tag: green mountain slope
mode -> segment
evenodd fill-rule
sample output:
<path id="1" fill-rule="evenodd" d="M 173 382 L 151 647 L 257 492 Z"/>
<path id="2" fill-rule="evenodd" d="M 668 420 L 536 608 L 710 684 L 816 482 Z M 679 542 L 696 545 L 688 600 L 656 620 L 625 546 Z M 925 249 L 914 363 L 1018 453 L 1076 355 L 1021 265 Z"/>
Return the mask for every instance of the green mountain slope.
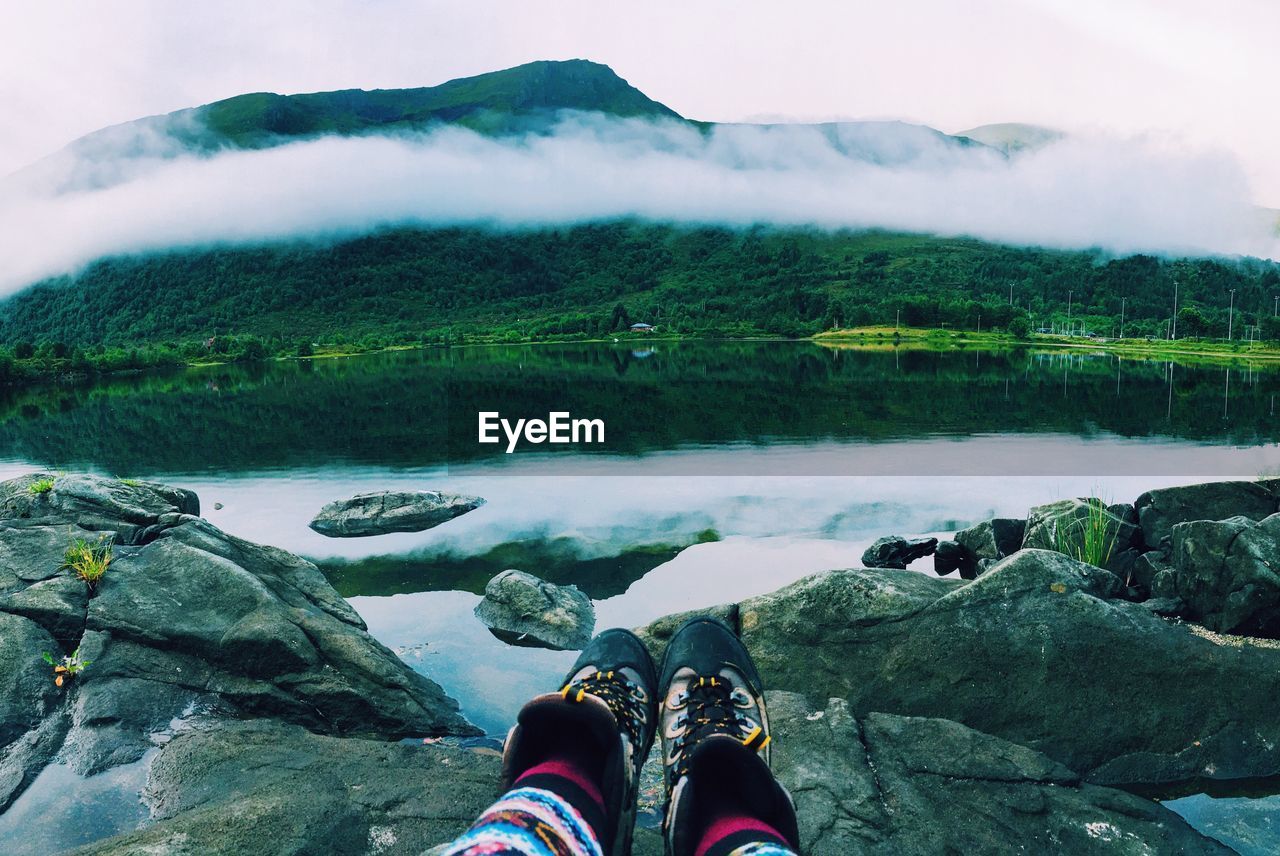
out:
<path id="1" fill-rule="evenodd" d="M 277 348 L 302 341 L 339 342 L 371 337 L 397 342 L 481 337 L 500 340 L 608 334 L 638 320 L 657 324 L 667 333 L 804 335 L 837 326 L 896 322 L 967 329 L 1004 326 L 1016 312 L 1031 311 L 1038 324 L 1065 315 L 1070 291 L 1075 320 L 1107 332 L 1124 298 L 1130 335 L 1161 330 L 1176 279 L 1182 304 L 1202 303 L 1206 330 L 1227 329 L 1227 307 L 1220 296 L 1235 288 L 1235 325 L 1258 323 L 1258 313 L 1270 316 L 1280 266 L 1254 261 L 1163 261 L 1143 256 L 1110 261 L 1096 253 L 993 246 L 979 241 L 876 233 L 830 233 L 801 230 L 691 228 L 620 222 L 511 233 L 472 228 L 393 230 L 337 243 L 215 248 L 100 261 L 79 276 L 46 282 L 12 298 L 0 313 L 0 345 L 53 343 L 86 346 L 156 342 L 198 342 L 212 336 L 254 334 Z"/>
<path id="2" fill-rule="evenodd" d="M 72 152 L 129 154 L 139 149 L 138 138 L 157 133 L 174 139 L 185 148 L 207 151 L 228 147 L 259 148 L 299 139 L 330 134 L 346 135 L 423 129 L 446 122 L 490 133 L 523 130 L 544 123 L 561 110 L 597 111 L 621 117 L 682 118 L 675 112 L 630 85 L 606 65 L 584 60 L 537 62 L 421 88 L 381 90 L 350 90 L 288 95 L 265 92 L 246 94 L 160 116 L 149 117 L 89 134 L 71 144 Z"/>

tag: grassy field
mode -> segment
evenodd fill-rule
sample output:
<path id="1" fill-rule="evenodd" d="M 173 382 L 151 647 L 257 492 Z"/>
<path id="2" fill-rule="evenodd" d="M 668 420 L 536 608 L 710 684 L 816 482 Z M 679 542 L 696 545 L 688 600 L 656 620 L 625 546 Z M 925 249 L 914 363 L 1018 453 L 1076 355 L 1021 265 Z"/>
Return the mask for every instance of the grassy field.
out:
<path id="1" fill-rule="evenodd" d="M 1159 339 L 1111 339 L 1032 334 L 1022 340 L 1001 332 L 956 331 L 947 329 L 882 326 L 869 326 L 825 332 L 812 337 L 815 342 L 829 347 L 879 350 L 893 347 L 934 350 L 956 350 L 969 348 L 1002 349 L 1017 347 L 1104 352 L 1140 359 L 1185 361 L 1192 360 L 1231 361 L 1238 360 L 1280 360 L 1280 343 L 1189 339 L 1171 340 Z"/>

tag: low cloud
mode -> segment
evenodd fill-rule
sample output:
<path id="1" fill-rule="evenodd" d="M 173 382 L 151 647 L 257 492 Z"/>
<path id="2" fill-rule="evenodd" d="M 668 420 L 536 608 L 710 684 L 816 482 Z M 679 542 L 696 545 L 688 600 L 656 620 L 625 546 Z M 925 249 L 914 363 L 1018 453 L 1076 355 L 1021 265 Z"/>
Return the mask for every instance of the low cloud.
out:
<path id="1" fill-rule="evenodd" d="M 705 134 L 687 125 L 570 115 L 546 133 L 491 139 L 454 126 L 419 135 L 316 139 L 263 150 L 184 155 L 160 127 L 148 126 L 77 145 L 0 185 L 0 294 L 11 293 L 41 278 L 73 271 L 102 256 L 208 245 L 345 237 L 395 225 L 481 225 L 504 230 L 627 217 L 696 224 L 812 226 L 825 229 L 882 228 L 1060 248 L 1097 248 L 1116 253 L 1280 255 L 1273 219 L 1251 205 L 1249 187 L 1240 167 L 1224 153 L 1191 149 L 1163 139 L 1070 138 L 1008 158 L 986 147 L 964 146 L 926 129 L 892 122 L 828 126 L 718 126 Z"/>

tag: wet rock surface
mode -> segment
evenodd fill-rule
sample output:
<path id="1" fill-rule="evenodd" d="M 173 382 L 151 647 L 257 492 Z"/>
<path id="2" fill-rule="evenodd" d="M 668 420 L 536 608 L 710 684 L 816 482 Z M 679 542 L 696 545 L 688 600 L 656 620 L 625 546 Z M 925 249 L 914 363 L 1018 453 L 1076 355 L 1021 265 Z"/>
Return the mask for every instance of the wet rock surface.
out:
<path id="1" fill-rule="evenodd" d="M 517 570 L 506 570 L 494 577 L 486 586 L 485 595 L 475 609 L 475 615 L 500 638 L 512 644 L 574 651 L 583 648 L 594 634 L 595 612 L 591 600 L 574 585 L 561 586 L 548 583 L 528 573 Z"/>
<path id="2" fill-rule="evenodd" d="M 475 732 L 439 687 L 411 669 L 365 631 L 364 623 L 309 562 L 283 551 L 234 538 L 188 512 L 199 506 L 190 492 L 86 476 L 47 476 L 53 488 L 36 492 L 29 486 L 42 480 L 30 477 L 0 484 L 0 724 L 0 810 L 18 796 L 56 752 L 76 772 L 87 775 L 138 759 L 153 745 L 150 735 L 193 708 L 272 717 L 322 733 L 381 737 Z M 91 589 L 65 565 L 65 549 L 77 537 L 113 544 L 105 576 Z M 57 687 L 42 653 L 58 658 L 77 650 L 90 667 Z"/>
<path id="3" fill-rule="evenodd" d="M 319 533 L 331 537 L 362 537 L 399 532 L 417 532 L 433 528 L 484 505 L 485 499 L 433 491 L 386 491 L 357 495 L 349 499 L 335 501 L 325 505 L 310 523 L 310 528 Z"/>

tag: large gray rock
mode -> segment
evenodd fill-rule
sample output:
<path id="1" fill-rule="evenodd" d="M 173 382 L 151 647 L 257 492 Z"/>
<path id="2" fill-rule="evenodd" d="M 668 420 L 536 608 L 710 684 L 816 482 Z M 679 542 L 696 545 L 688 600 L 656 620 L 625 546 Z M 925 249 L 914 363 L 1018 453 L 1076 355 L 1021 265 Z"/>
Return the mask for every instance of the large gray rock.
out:
<path id="1" fill-rule="evenodd" d="M 728 609 L 770 688 L 806 694 L 817 705 L 832 697 L 846 698 L 856 716 L 874 711 L 951 720 L 1037 750 L 1099 784 L 1168 783 L 1199 777 L 1238 778 L 1280 774 L 1280 722 L 1274 715 L 1274 699 L 1280 691 L 1280 647 L 1269 641 L 1217 637 L 1203 629 L 1166 620 L 1137 604 L 1111 599 L 1121 586 L 1115 575 L 1051 551 L 1023 550 L 1004 560 L 974 582 L 961 585 L 916 573 L 886 570 L 846 570 L 817 575 Z M 649 639 L 658 654 L 671 630 L 668 621 L 649 627 Z"/>
<path id="2" fill-rule="evenodd" d="M 956 533 L 955 541 L 964 547 L 978 559 L 1000 559 L 1012 554 L 1022 547 L 1026 528 L 1026 521 L 1022 519 L 1002 518 L 992 518 Z"/>
<path id="3" fill-rule="evenodd" d="M 60 708 L 64 692 L 55 686 L 52 670 L 40 657 L 43 652 L 58 653 L 58 645 L 48 632 L 28 618 L 0 612 L 0 812 L 19 795 L 60 744 L 65 727 Z"/>
<path id="4" fill-rule="evenodd" d="M 360 537 L 398 532 L 418 532 L 438 526 L 485 504 L 485 499 L 432 491 L 387 491 L 357 495 L 349 499 L 335 501 L 325 505 L 310 523 L 310 528 L 319 533 L 331 537 Z"/>
<path id="5" fill-rule="evenodd" d="M 84 530 L 114 532 L 119 543 L 136 544 L 146 537 L 148 529 L 157 525 L 164 515 L 200 515 L 199 498 L 191 491 L 155 483 L 132 480 L 127 481 L 80 474 L 57 475 L 48 473 L 36 473 L 0 483 L 0 519 L 15 524 L 19 521 L 72 523 Z M 33 485 L 52 480 L 52 489 L 33 493 Z"/>
<path id="6" fill-rule="evenodd" d="M 1141 532 L 1137 525 L 1137 518 L 1132 506 L 1124 505 L 1105 506 L 1098 498 L 1071 498 L 1057 501 L 1032 508 L 1028 515 L 1022 547 L 1026 549 L 1057 550 L 1073 557 L 1087 560 L 1095 556 L 1100 558 L 1095 564 L 1114 569 L 1118 564 L 1130 565 L 1134 557 L 1130 551 L 1141 544 Z"/>
<path id="7" fill-rule="evenodd" d="M 366 853 L 384 856 L 413 856 L 462 832 L 497 795 L 500 770 L 499 753 L 492 748 L 470 749 L 455 745 L 411 745 L 321 736 L 270 720 L 225 723 L 179 735 L 164 747 L 152 764 L 145 793 L 155 822 L 145 828 L 108 839 L 73 852 L 103 856 L 190 856 L 220 854 L 287 856 L 323 853 Z"/>
<path id="8" fill-rule="evenodd" d="M 1152 853 L 1227 854 L 1233 851 L 1200 835 L 1171 811 L 1145 799 L 1121 791 L 1083 783 L 1075 773 L 1042 754 L 946 720 L 871 713 L 857 719 L 842 698 L 815 703 L 796 693 L 772 692 L 766 698 L 775 737 L 774 770 L 795 798 L 803 852 L 812 856 L 851 856 L 855 854 L 1050 853 L 1143 854 Z"/>
<path id="9" fill-rule="evenodd" d="M 286 552 L 234 538 L 180 508 L 198 508 L 193 496 L 162 486 L 114 485 L 113 480 L 84 476 L 58 476 L 52 491 L 31 493 L 29 477 L 0 484 L 0 629 L 8 625 L 0 651 L 1 680 L 24 681 L 25 685 L 0 688 L 0 807 L 17 796 L 56 751 L 78 773 L 89 774 L 140 758 L 152 745 L 150 735 L 194 707 L 273 716 L 323 733 L 383 737 L 475 732 L 440 688 L 410 668 L 366 632 L 364 623 L 311 563 Z M 76 537 L 106 538 L 114 543 L 111 565 L 92 591 L 63 564 L 65 547 Z M 40 653 L 46 650 L 57 658 L 78 648 L 91 666 L 58 690 Z M 81 513 L 91 514 L 92 534 L 78 526 Z"/>
<path id="10" fill-rule="evenodd" d="M 517 570 L 506 570 L 496 576 L 487 584 L 484 597 L 474 610 L 476 616 L 500 638 L 513 644 L 564 650 L 582 649 L 592 637 L 595 623 L 595 612 L 591 600 L 574 585 L 560 586 L 545 582 L 530 574 Z"/>
<path id="11" fill-rule="evenodd" d="M 1207 520 L 1178 523 L 1172 527 L 1172 545 L 1177 595 L 1186 603 L 1185 615 L 1211 629 L 1229 633 L 1280 638 L 1280 513 L 1258 522 L 1239 516 L 1220 521 Z"/>
<path id="12" fill-rule="evenodd" d="M 904 569 L 912 561 L 933 554 L 938 544 L 937 538 L 926 538 L 908 539 L 901 536 L 886 536 L 878 539 L 863 552 L 862 559 L 864 566 L 872 568 L 889 568 Z"/>
<path id="13" fill-rule="evenodd" d="M 1257 522 L 1279 511 L 1272 483 L 1260 483 L 1244 481 L 1228 481 L 1198 484 L 1153 490 L 1143 494 L 1134 502 L 1147 547 L 1168 553 L 1171 549 L 1173 527 L 1179 523 L 1201 520 L 1221 520 L 1241 516 Z"/>

